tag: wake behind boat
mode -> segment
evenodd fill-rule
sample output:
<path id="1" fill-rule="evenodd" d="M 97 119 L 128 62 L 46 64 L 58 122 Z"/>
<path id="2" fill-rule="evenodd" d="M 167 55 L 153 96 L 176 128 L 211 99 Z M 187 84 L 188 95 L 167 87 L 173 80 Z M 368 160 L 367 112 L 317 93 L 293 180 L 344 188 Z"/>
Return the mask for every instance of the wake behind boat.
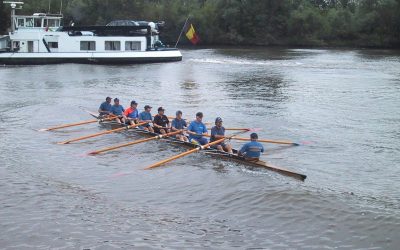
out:
<path id="1" fill-rule="evenodd" d="M 112 22 L 107 26 L 61 26 L 63 17 L 62 14 L 54 14 L 36 13 L 30 16 L 20 15 L 15 15 L 15 9 L 22 6 L 23 2 L 5 2 L 9 3 L 12 9 L 11 18 L 12 19 L 11 30 L 9 34 L 0 38 L 0 64 L 13 65 L 47 64 L 64 63 L 82 63 L 115 64 L 150 63 L 161 62 L 182 61 L 182 56 L 179 50 L 175 48 L 169 48 L 163 45 L 159 38 L 160 29 L 164 24 L 164 22 L 136 22 L 132 21 L 133 25 L 125 26 L 120 22 Z"/>

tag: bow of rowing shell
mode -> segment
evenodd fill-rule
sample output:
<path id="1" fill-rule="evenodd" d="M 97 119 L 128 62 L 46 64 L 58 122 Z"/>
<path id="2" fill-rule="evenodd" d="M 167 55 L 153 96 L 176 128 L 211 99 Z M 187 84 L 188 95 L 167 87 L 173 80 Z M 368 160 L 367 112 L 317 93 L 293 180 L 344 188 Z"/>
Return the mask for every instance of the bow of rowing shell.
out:
<path id="1" fill-rule="evenodd" d="M 208 154 L 241 163 L 250 166 L 259 167 L 267 169 L 278 173 L 287 176 L 303 181 L 305 180 L 307 176 L 303 174 L 297 173 L 287 169 L 272 165 L 266 162 L 260 160 L 258 161 L 246 161 L 244 157 L 237 155 L 238 151 L 239 150 L 233 149 L 234 154 L 230 154 L 226 152 L 223 152 L 212 148 L 208 148 L 203 151 Z M 195 148 L 199 146 L 189 142 L 185 142 L 169 137 L 167 138 L 162 138 L 167 142 L 172 143 L 176 145 L 183 146 L 187 148 Z M 146 136 L 156 136 L 160 134 L 150 132 L 139 128 L 133 128 L 128 130 Z M 121 127 L 126 126 L 112 121 L 103 121 L 99 120 L 99 124 L 113 128 Z M 99 118 L 93 115 L 92 116 Z"/>

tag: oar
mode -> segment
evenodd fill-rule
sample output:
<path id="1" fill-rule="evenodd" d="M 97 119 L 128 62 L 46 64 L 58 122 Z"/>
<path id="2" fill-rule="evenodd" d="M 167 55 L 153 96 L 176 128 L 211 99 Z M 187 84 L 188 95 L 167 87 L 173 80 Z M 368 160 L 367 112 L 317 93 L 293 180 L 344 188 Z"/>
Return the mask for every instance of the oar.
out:
<path id="1" fill-rule="evenodd" d="M 266 139 L 259 139 L 256 141 L 260 142 L 269 143 L 280 144 L 284 144 L 296 146 L 298 146 L 301 144 L 289 141 L 274 140 Z M 235 137 L 231 139 L 245 141 L 249 141 L 252 139 L 240 137 Z"/>
<path id="2" fill-rule="evenodd" d="M 125 126 L 120 128 L 109 130 L 93 134 L 80 137 L 64 141 L 56 143 L 59 144 L 67 144 L 69 143 L 87 139 L 90 138 L 96 137 L 101 135 L 108 134 L 121 131 L 126 130 L 149 123 L 147 122 L 143 122 L 137 124 Z"/>
<path id="3" fill-rule="evenodd" d="M 234 131 L 239 130 L 249 130 L 249 128 L 225 128 L 225 130 L 236 130 Z M 206 128 L 211 130 L 213 128 Z"/>
<path id="4" fill-rule="evenodd" d="M 84 121 L 75 123 L 65 124 L 53 127 L 42 129 L 37 130 L 40 131 L 47 131 L 56 130 L 58 129 L 70 127 L 82 125 L 86 124 L 93 123 L 100 121 L 105 121 L 115 119 L 115 117 L 110 117 L 106 118 L 98 119 Z"/>
<path id="5" fill-rule="evenodd" d="M 169 136 L 178 134 L 182 132 L 182 130 L 178 130 L 180 131 L 169 132 L 171 133 L 162 134 L 149 138 L 138 140 L 126 143 L 113 146 L 90 152 L 89 151 L 88 155 L 94 155 L 117 149 L 120 148 L 128 146 L 145 142 L 156 139 L 161 139 L 161 138 Z"/>
<path id="6" fill-rule="evenodd" d="M 205 149 L 211 146 L 222 142 L 227 139 L 229 139 L 237 135 L 249 131 L 247 130 L 245 131 L 241 131 L 228 137 L 223 138 L 209 143 L 195 148 L 182 153 L 164 160 L 160 161 L 149 166 L 145 168 L 146 170 L 158 167 L 164 164 L 174 160 L 180 158 L 198 151 L 201 150 Z"/>

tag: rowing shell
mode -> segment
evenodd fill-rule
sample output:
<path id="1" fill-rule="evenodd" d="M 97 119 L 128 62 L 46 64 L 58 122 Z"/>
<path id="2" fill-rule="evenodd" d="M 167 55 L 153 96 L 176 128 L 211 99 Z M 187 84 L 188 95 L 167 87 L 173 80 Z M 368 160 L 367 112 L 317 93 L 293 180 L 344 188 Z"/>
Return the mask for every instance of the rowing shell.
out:
<path id="1" fill-rule="evenodd" d="M 256 161 L 246 161 L 244 157 L 237 155 L 238 150 L 234 149 L 232 150 L 234 154 L 230 154 L 226 152 L 223 152 L 212 148 L 208 148 L 204 150 L 204 152 L 211 155 L 218 156 L 222 158 L 227 159 L 247 165 L 251 166 L 264 168 L 281 174 L 283 175 L 292 177 L 299 180 L 304 181 L 307 176 L 303 174 L 297 173 L 287 169 L 281 167 L 275 166 L 260 160 Z M 189 148 L 195 148 L 199 146 L 189 142 L 184 142 L 171 137 L 165 138 L 163 140 L 174 144 L 183 146 Z M 99 124 L 106 126 L 112 127 L 112 128 L 125 126 L 125 125 L 112 121 L 101 121 L 97 115 L 90 113 L 94 117 L 99 120 Z M 160 134 L 150 132 L 136 127 L 128 130 L 142 135 L 147 136 L 154 137 Z"/>

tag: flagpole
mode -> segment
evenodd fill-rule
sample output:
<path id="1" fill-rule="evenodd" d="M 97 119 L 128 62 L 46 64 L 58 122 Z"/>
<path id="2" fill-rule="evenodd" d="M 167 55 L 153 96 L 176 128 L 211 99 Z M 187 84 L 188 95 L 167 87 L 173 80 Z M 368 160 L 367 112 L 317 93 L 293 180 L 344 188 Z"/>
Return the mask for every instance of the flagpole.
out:
<path id="1" fill-rule="evenodd" d="M 180 39 L 185 27 L 186 27 L 187 22 L 190 16 L 191 15 L 189 15 L 186 20 L 180 33 L 176 43 L 175 45 L 175 49 L 176 48 L 180 40 Z"/>

